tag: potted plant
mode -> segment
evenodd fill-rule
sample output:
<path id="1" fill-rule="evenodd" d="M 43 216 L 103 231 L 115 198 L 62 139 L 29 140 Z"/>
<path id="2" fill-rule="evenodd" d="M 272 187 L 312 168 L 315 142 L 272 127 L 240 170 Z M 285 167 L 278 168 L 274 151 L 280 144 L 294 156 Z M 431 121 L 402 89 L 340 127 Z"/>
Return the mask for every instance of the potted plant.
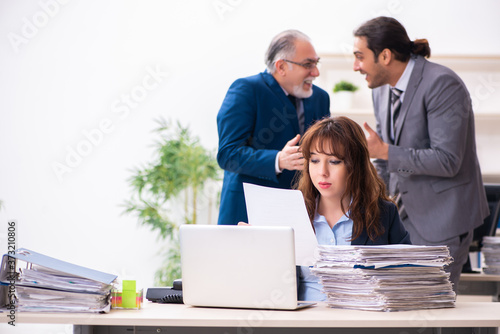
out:
<path id="1" fill-rule="evenodd" d="M 335 84 L 333 88 L 334 98 L 332 102 L 334 108 L 340 110 L 346 110 L 351 108 L 353 96 L 353 93 L 357 91 L 359 87 L 345 80 L 341 80 Z"/>
<path id="2" fill-rule="evenodd" d="M 180 224 L 195 224 L 199 221 L 198 212 L 199 199 L 204 198 L 208 203 L 208 210 L 215 203 L 219 194 L 214 189 L 209 189 L 211 181 L 220 181 L 220 169 L 213 153 L 202 146 L 197 137 L 192 136 L 187 128 L 178 123 L 176 128 L 172 126 L 170 122 L 160 119 L 157 131 L 160 136 L 156 143 L 156 156 L 153 161 L 139 168 L 135 168 L 129 180 L 133 195 L 124 203 L 125 213 L 135 214 L 141 224 L 147 225 L 153 230 L 158 232 L 161 239 L 165 240 L 164 259 L 162 266 L 156 271 L 155 284 L 159 286 L 173 285 L 173 280 L 181 277 L 180 266 L 180 252 L 178 240 L 178 232 Z M 205 224 L 210 224 L 210 213 L 201 217 Z"/>

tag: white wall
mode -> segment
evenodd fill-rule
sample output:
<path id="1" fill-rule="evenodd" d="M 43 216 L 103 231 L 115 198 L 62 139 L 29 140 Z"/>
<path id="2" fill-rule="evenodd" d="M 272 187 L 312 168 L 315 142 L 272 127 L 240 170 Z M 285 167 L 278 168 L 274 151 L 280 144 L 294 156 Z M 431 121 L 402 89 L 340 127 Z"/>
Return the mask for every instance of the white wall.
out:
<path id="1" fill-rule="evenodd" d="M 5 206 L 0 212 L 0 254 L 6 251 L 7 220 L 14 219 L 18 222 L 17 245 L 59 258 L 138 280 L 141 287 L 153 286 L 153 274 L 161 261 L 157 254 L 161 245 L 146 227 L 139 226 L 134 217 L 121 215 L 120 205 L 132 194 L 126 181 L 132 168 L 148 162 L 152 155 L 154 119 L 161 116 L 177 119 L 188 125 L 209 149 L 217 148 L 216 115 L 229 84 L 238 77 L 251 75 L 264 70 L 263 55 L 270 40 L 276 33 L 289 28 L 301 29 L 312 38 L 318 53 L 335 53 L 348 51 L 352 42 L 352 31 L 365 20 L 380 15 L 393 15 L 404 23 L 411 38 L 428 38 L 434 54 L 480 54 L 499 55 L 500 2 L 492 0 L 424 1 L 319 1 L 213 0 L 207 1 L 123 0 L 101 1 L 38 0 L 28 1 L 2 0 L 0 6 L 0 196 Z M 69 166 L 70 172 L 56 174 L 53 168 L 54 163 Z M 81 160 L 69 156 L 73 150 L 85 153 Z M 126 98 L 130 93 L 134 96 L 129 103 Z M 89 146 L 88 135 L 95 143 Z"/>

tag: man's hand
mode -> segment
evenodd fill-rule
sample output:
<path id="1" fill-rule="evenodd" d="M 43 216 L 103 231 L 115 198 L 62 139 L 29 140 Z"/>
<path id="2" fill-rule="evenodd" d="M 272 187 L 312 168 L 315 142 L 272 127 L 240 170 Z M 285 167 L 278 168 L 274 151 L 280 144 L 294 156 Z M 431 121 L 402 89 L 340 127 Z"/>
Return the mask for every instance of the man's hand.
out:
<path id="1" fill-rule="evenodd" d="M 373 129 L 364 121 L 364 127 L 367 132 L 367 136 L 366 136 L 370 158 L 388 160 L 388 155 L 389 145 L 383 141 Z"/>
<path id="2" fill-rule="evenodd" d="M 300 135 L 298 135 L 291 140 L 289 140 L 280 153 L 279 158 L 279 167 L 282 171 L 283 169 L 292 170 L 303 170 L 303 162 L 304 162 L 302 154 L 299 150 L 299 146 L 297 145 L 300 139 Z"/>

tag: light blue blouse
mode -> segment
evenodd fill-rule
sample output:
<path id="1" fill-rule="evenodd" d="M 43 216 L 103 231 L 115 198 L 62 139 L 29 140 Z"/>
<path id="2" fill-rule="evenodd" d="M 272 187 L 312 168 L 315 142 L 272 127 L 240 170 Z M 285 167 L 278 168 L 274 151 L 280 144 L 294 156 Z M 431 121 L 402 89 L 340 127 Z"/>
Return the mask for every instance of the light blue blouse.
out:
<path id="1" fill-rule="evenodd" d="M 344 214 L 331 229 L 325 217 L 316 213 L 316 214 L 313 220 L 317 240 L 319 245 L 348 245 L 352 244 L 349 240 L 352 235 L 353 221 Z M 326 296 L 322 291 L 322 286 L 319 282 L 319 278 L 310 272 L 309 267 L 301 266 L 300 269 L 299 294 L 299 300 L 306 301 L 322 301 L 326 300 Z"/>

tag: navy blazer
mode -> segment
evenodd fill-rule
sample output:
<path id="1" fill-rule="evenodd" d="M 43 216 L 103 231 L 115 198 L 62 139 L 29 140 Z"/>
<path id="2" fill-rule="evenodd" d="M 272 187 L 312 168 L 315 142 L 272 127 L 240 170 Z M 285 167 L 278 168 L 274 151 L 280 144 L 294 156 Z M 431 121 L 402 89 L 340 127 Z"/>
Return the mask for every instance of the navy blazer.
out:
<path id="1" fill-rule="evenodd" d="M 385 232 L 374 241 L 370 240 L 365 230 L 364 229 L 359 237 L 351 241 L 351 245 L 375 245 L 398 244 L 411 244 L 410 236 L 403 225 L 399 215 L 397 207 L 394 203 L 385 201 L 380 201 L 380 220 Z"/>
<path id="2" fill-rule="evenodd" d="M 287 97 L 281 87 L 271 74 L 263 72 L 253 76 L 236 80 L 231 86 L 228 91 L 217 116 L 217 121 L 219 140 L 217 159 L 220 166 L 225 171 L 222 189 L 218 224 L 236 224 L 240 221 L 248 222 L 243 190 L 243 182 L 270 187 L 290 189 L 296 172 L 285 170 L 277 176 L 275 170 L 275 162 L 276 154 L 281 151 L 287 142 L 299 134 L 299 125 L 295 107 Z M 303 99 L 305 123 L 306 129 L 315 121 L 330 115 L 329 109 L 330 103 L 328 94 L 318 86 L 313 86 L 313 95 L 309 98 Z"/>

